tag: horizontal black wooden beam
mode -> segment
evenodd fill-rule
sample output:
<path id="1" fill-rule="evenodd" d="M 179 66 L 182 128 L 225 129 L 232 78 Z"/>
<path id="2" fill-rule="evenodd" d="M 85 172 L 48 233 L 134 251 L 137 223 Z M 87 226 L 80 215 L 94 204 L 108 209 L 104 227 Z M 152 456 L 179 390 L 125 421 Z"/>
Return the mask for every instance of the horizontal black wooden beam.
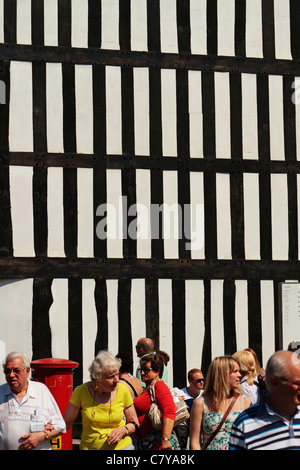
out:
<path id="1" fill-rule="evenodd" d="M 181 170 L 206 172 L 205 171 L 228 173 L 257 173 L 261 172 L 295 174 L 300 173 L 300 166 L 299 161 L 287 160 L 249 160 L 233 158 L 217 158 L 213 157 L 193 158 L 172 157 L 131 155 L 111 155 L 64 153 L 57 154 L 44 152 L 5 152 L 0 157 L 0 162 L 5 166 L 10 165 L 40 167 L 88 168 L 102 166 L 108 169 L 137 169 L 162 170 Z"/>
<path id="2" fill-rule="evenodd" d="M 253 58 L 210 55 L 179 54 L 136 51 L 114 50 L 110 50 L 87 48 L 80 48 L 6 44 L 2 44 L 0 47 L 0 60 L 35 61 L 66 63 L 66 62 L 91 65 L 95 64 L 134 67 L 164 68 L 168 68 L 222 72 L 230 72 L 281 75 L 300 75 L 300 61 L 279 59 Z"/>
<path id="3" fill-rule="evenodd" d="M 272 261 L 228 260 L 202 260 L 180 259 L 172 260 L 134 259 L 68 258 L 47 258 L 41 257 L 29 258 L 19 257 L 17 258 L 0 258 L 0 278 L 4 279 L 45 278 L 83 278 L 106 279 L 132 279 L 136 278 L 155 279 L 179 279 L 183 280 L 194 279 L 214 279 L 237 280 L 247 279 L 268 280 L 299 280 L 300 261 Z"/>

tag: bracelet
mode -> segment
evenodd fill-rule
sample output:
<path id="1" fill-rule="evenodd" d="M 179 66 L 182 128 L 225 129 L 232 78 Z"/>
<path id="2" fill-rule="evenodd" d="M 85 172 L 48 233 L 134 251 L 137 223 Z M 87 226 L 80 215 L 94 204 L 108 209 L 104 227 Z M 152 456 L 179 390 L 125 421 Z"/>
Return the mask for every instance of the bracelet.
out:
<path id="1" fill-rule="evenodd" d="M 170 441 L 170 438 L 162 437 L 162 440 L 166 441 Z"/>
<path id="2" fill-rule="evenodd" d="M 126 425 L 124 426 L 126 430 L 126 435 L 129 435 L 129 430 L 127 426 Z"/>

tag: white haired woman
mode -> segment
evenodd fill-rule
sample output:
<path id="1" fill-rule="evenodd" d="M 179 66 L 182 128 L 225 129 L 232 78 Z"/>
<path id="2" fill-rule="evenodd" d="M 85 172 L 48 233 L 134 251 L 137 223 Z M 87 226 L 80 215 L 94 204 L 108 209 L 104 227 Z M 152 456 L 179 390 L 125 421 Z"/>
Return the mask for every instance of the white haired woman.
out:
<path id="1" fill-rule="evenodd" d="M 135 427 L 138 422 L 132 398 L 127 387 L 123 384 L 119 382 L 119 370 L 122 362 L 108 351 L 100 351 L 93 361 L 89 369 L 91 380 L 75 388 L 68 405 L 64 417 L 68 430 L 72 427 L 80 411 L 82 416 L 82 431 L 80 447 L 81 450 L 135 450 L 130 436 L 135 433 Z"/>

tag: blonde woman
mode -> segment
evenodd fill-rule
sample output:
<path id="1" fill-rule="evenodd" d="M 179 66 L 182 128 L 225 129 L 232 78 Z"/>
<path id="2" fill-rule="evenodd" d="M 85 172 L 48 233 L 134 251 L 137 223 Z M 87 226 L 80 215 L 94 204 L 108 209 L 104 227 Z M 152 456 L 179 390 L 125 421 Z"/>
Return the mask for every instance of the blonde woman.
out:
<path id="1" fill-rule="evenodd" d="M 257 370 L 254 356 L 251 352 L 245 350 L 241 351 L 238 351 L 232 355 L 239 364 L 242 377 L 241 380 L 241 386 L 243 387 L 244 393 L 247 396 L 251 399 L 251 403 L 254 404 L 258 402 L 260 398 L 260 394 L 257 379 Z"/>
<path id="2" fill-rule="evenodd" d="M 251 402 L 243 393 L 239 383 L 241 377 L 239 364 L 230 356 L 222 356 L 214 359 L 210 365 L 207 374 L 205 387 L 202 396 L 194 400 L 191 412 L 190 425 L 190 446 L 191 450 L 228 450 L 228 445 L 232 424 L 237 415 L 250 406 Z M 225 415 L 226 417 L 221 427 L 216 435 L 213 435 L 222 421 Z"/>
<path id="3" fill-rule="evenodd" d="M 254 356 L 254 358 L 256 366 L 256 370 L 257 376 L 263 379 L 264 379 L 265 373 L 265 371 L 261 365 L 258 358 L 256 353 L 253 349 L 249 348 L 246 348 L 243 350 L 248 351 Z"/>

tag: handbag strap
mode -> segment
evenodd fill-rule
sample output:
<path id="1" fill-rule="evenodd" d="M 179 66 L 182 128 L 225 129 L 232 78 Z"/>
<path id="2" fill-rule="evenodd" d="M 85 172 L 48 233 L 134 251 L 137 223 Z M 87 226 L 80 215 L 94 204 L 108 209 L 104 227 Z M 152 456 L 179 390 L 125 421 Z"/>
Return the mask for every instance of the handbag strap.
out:
<path id="1" fill-rule="evenodd" d="M 136 443 L 137 449 L 135 450 L 143 450 L 143 440 L 141 434 L 141 432 L 139 426 L 136 422 L 132 421 L 131 420 L 131 425 L 132 423 L 135 427 L 135 431 Z"/>
<path id="2" fill-rule="evenodd" d="M 209 439 L 204 446 L 202 450 L 206 450 L 206 449 L 210 444 L 213 440 L 221 428 L 229 413 L 233 406 L 239 395 L 240 394 L 235 394 L 235 395 L 230 403 L 230 404 L 225 413 L 223 416 L 223 417 L 217 428 L 211 435 Z"/>
<path id="3" fill-rule="evenodd" d="M 149 391 L 150 396 L 151 398 L 151 402 L 156 402 L 155 389 L 155 385 L 157 381 L 158 383 L 159 379 L 156 380 L 150 384 Z"/>

